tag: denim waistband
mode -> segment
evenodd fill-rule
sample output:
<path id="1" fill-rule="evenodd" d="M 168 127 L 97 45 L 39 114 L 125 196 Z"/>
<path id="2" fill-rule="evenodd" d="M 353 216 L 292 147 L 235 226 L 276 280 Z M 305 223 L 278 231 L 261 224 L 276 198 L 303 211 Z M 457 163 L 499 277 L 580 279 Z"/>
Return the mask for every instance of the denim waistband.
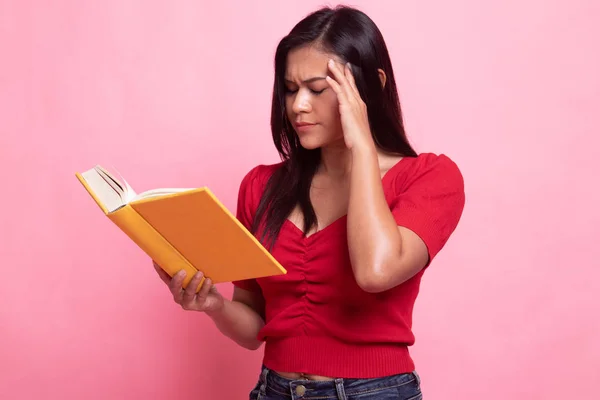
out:
<path id="1" fill-rule="evenodd" d="M 355 396 L 359 394 L 371 394 L 375 396 L 380 391 L 406 387 L 407 394 L 420 393 L 420 378 L 416 371 L 378 378 L 360 379 L 353 379 L 340 378 L 324 381 L 320 381 L 301 379 L 288 379 L 270 370 L 263 365 L 258 389 L 261 395 L 265 397 L 269 394 L 291 399 L 345 399 L 349 396 Z"/>

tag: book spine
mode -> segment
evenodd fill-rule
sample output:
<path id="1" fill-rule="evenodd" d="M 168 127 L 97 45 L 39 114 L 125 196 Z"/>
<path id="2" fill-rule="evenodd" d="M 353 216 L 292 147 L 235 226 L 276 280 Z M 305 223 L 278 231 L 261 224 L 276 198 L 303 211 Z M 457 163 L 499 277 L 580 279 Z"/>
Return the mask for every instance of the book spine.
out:
<path id="1" fill-rule="evenodd" d="M 164 270 L 171 276 L 175 275 L 179 271 L 183 269 L 187 272 L 182 286 L 186 288 L 189 282 L 197 271 L 195 267 L 135 210 L 130 205 L 126 205 L 114 212 L 107 214 L 108 218 L 116 225 L 142 250 Z M 197 291 L 201 286 L 202 282 L 196 290 Z"/>

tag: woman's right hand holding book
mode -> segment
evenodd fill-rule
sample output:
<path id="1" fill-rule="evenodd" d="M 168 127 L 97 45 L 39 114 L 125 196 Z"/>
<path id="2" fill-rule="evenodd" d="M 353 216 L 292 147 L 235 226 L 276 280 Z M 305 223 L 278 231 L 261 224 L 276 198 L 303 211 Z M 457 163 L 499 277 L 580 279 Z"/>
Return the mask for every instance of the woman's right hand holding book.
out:
<path id="1" fill-rule="evenodd" d="M 160 277 L 167 285 L 173 296 L 175 302 L 181 306 L 184 310 L 197 311 L 209 313 L 219 312 L 223 307 L 224 301 L 222 296 L 217 290 L 216 286 L 212 284 L 210 278 L 205 279 L 200 289 L 196 294 L 195 290 L 202 281 L 203 276 L 202 272 L 196 273 L 184 290 L 183 287 L 183 282 L 185 278 L 185 271 L 181 270 L 172 277 L 163 270 L 157 263 L 153 261 L 154 268 Z"/>

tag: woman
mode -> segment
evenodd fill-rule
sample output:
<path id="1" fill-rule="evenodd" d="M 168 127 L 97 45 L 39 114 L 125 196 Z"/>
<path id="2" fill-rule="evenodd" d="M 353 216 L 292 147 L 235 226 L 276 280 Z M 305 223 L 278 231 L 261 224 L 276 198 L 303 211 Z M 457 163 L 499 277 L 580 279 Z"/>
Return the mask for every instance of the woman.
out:
<path id="1" fill-rule="evenodd" d="M 176 300 L 184 309 L 206 312 L 221 332 L 245 348 L 258 349 L 265 342 L 264 366 L 250 399 L 330 398 L 393 399 L 421 399 L 420 382 L 407 348 L 415 342 L 411 330 L 412 312 L 422 274 L 456 228 L 464 206 L 463 177 L 455 164 L 446 155 L 416 154 L 405 135 L 393 71 L 384 40 L 374 23 L 363 13 L 351 8 L 322 9 L 306 17 L 280 42 L 275 55 L 275 77 L 271 121 L 274 143 L 282 158 L 281 164 L 256 166 L 244 178 L 240 186 L 237 218 L 265 244 L 288 271 L 287 275 L 236 282 L 232 299 L 224 300 L 207 278 L 198 295 L 192 291 L 203 279 L 199 272 L 184 291 L 182 273 L 171 278 L 155 265 Z"/>

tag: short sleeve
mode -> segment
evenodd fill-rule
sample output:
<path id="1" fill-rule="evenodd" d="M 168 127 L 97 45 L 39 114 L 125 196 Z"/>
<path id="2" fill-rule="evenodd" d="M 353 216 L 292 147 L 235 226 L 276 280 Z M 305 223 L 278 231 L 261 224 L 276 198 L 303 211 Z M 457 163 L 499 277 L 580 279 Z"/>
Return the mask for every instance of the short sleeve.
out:
<path id="1" fill-rule="evenodd" d="M 237 203 L 236 218 L 249 230 L 251 230 L 256 208 L 260 199 L 258 174 L 259 176 L 259 167 L 255 167 L 244 176 L 239 187 Z M 250 291 L 261 291 L 260 287 L 256 281 L 256 279 L 249 279 L 247 280 L 231 282 L 238 287 Z"/>
<path id="2" fill-rule="evenodd" d="M 411 172 L 411 176 L 396 177 L 394 190 L 395 198 L 391 210 L 398 226 L 406 227 L 416 233 L 424 242 L 428 249 L 430 263 L 444 246 L 456 228 L 462 215 L 465 203 L 464 182 L 463 177 L 458 167 L 451 159 L 444 155 L 427 154 L 422 156 L 421 160 L 415 162 L 415 168 Z"/>

